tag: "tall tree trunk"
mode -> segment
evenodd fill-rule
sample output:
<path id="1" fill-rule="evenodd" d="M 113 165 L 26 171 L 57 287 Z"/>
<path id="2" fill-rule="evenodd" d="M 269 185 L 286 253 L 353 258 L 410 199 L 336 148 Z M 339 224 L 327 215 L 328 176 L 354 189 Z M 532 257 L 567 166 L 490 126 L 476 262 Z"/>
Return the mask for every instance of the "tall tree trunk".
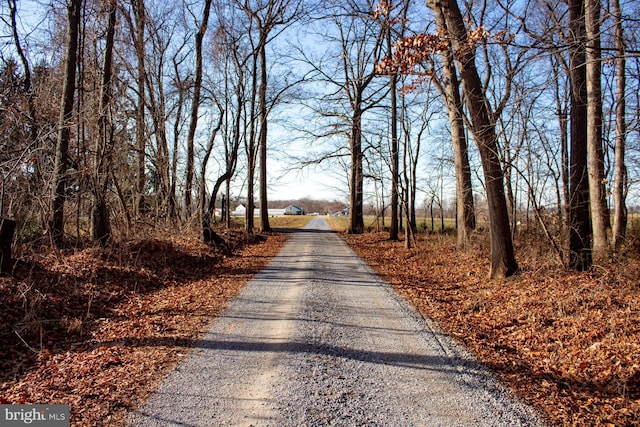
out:
<path id="1" fill-rule="evenodd" d="M 470 121 L 475 141 L 478 147 L 482 163 L 488 200 L 491 241 L 491 269 L 489 274 L 490 278 L 496 278 L 509 276 L 517 272 L 518 266 L 515 258 L 504 189 L 504 178 L 498 154 L 495 126 L 492 122 L 487 100 L 482 89 L 482 84 L 475 63 L 475 50 L 468 46 L 467 33 L 464 21 L 456 0 L 429 0 L 428 4 L 436 13 L 441 7 L 455 53 L 455 57 L 458 65 L 466 104 L 470 114 Z"/>
<path id="2" fill-rule="evenodd" d="M 554 87 L 558 120 L 561 156 L 560 160 L 562 189 L 558 188 L 557 192 L 562 194 L 562 197 L 558 196 L 558 206 L 562 206 L 558 213 L 562 239 L 565 240 L 567 236 L 566 231 L 570 222 L 570 191 L 569 178 L 570 174 L 569 167 L 569 121 L 568 117 L 566 96 L 562 93 L 560 64 L 563 63 L 562 58 L 556 58 L 556 61 L 552 55 L 550 63 L 553 69 L 554 77 Z"/>
<path id="3" fill-rule="evenodd" d="M 54 174 L 53 178 L 54 182 L 51 203 L 51 211 L 50 230 L 52 242 L 59 248 L 63 247 L 64 231 L 64 209 L 67 178 L 67 171 L 69 159 L 68 152 L 70 137 L 70 130 L 73 111 L 78 50 L 80 16 L 82 0 L 70 0 L 67 6 L 67 41 L 65 57 L 65 70 L 63 86 L 63 94 L 58 125 L 58 133 L 55 154 Z"/>
<path id="4" fill-rule="evenodd" d="M 420 157 L 420 150 L 422 134 L 422 129 L 418 134 L 414 155 L 409 156 L 409 165 L 410 170 L 409 181 L 407 184 L 408 192 L 408 199 L 410 210 L 408 220 L 411 226 L 411 231 L 413 235 L 417 234 L 418 228 L 417 224 L 416 205 L 417 187 L 418 161 Z M 409 136 L 405 135 L 406 142 L 405 147 L 406 151 L 410 150 Z"/>
<path id="5" fill-rule="evenodd" d="M 389 74 L 390 82 L 390 100 L 391 116 L 390 118 L 391 136 L 391 213 L 390 240 L 398 240 L 399 228 L 399 215 L 398 211 L 399 199 L 399 148 L 397 124 L 398 123 L 397 100 L 397 74 L 393 72 Z M 386 25 L 386 39 L 388 54 L 391 58 L 392 54 L 391 25 L 387 18 Z"/>
<path id="6" fill-rule="evenodd" d="M 185 96 L 185 86 L 183 81 L 181 80 L 179 70 L 179 64 L 174 56 L 173 61 L 174 71 L 177 82 L 178 92 L 177 109 L 173 126 L 173 155 L 171 163 L 171 182 L 169 192 L 169 209 L 170 217 L 175 219 L 179 217 L 179 208 L 176 190 L 178 177 L 177 169 L 178 165 L 178 157 L 180 126 Z"/>
<path id="7" fill-rule="evenodd" d="M 471 178 L 471 168 L 469 162 L 467 141 L 464 128 L 462 101 L 460 95 L 460 86 L 455 68 L 452 50 L 444 50 L 441 54 L 445 84 L 444 89 L 444 94 L 450 127 L 453 149 L 456 184 L 456 199 L 457 247 L 463 248 L 468 244 L 470 236 L 476 227 L 476 219 Z M 440 7 L 435 12 L 437 25 L 441 28 L 446 28 L 446 22 Z"/>
<path id="8" fill-rule="evenodd" d="M 570 43 L 570 56 L 569 73 L 571 88 L 570 135 L 570 164 L 569 168 L 570 196 L 569 207 L 570 211 L 569 238 L 569 246 L 570 252 L 569 267 L 576 270 L 581 271 L 588 269 L 592 262 L 592 257 L 590 244 L 591 226 L 589 214 L 589 183 L 587 165 L 587 102 L 585 52 L 585 29 L 584 6 L 582 0 L 569 0 L 569 26 L 572 39 Z"/>
<path id="9" fill-rule="evenodd" d="M 348 232 L 352 234 L 360 234 L 364 232 L 363 205 L 363 164 L 362 141 L 362 132 L 361 128 L 362 116 L 361 105 L 357 101 L 354 111 L 350 144 L 351 157 L 350 194 L 350 224 Z M 357 97 L 362 96 L 358 93 Z"/>
<path id="10" fill-rule="evenodd" d="M 40 144 L 37 143 L 38 139 L 39 127 L 37 121 L 37 117 L 35 101 L 35 93 L 33 89 L 31 67 L 22 46 L 18 32 L 17 13 L 17 5 L 16 0 L 7 0 L 10 18 L 12 35 L 15 47 L 23 67 L 23 91 L 27 94 L 28 122 L 29 136 L 33 145 L 32 152 L 40 151 Z M 34 179 L 28 179 L 28 190 L 30 194 L 38 194 L 37 187 L 41 186 L 42 180 L 41 167 L 34 167 Z M 0 197 L 0 214 L 4 214 L 4 187 Z"/>
<path id="11" fill-rule="evenodd" d="M 260 209 L 261 231 L 265 232 L 272 231 L 269 223 L 268 204 L 267 171 L 267 132 L 268 126 L 267 119 L 267 74 L 266 53 L 267 33 L 261 35 L 259 47 L 260 63 L 259 111 L 260 121 L 259 138 L 258 142 L 259 146 L 259 151 L 260 173 L 259 177 L 260 185 Z M 261 32 L 266 31 L 261 28 Z"/>
<path id="12" fill-rule="evenodd" d="M 257 81 L 258 63 L 257 52 L 254 52 L 253 57 L 251 80 L 251 99 L 249 103 L 250 110 L 248 115 L 249 123 L 249 134 L 245 144 L 245 148 L 247 159 L 247 197 L 245 223 L 245 232 L 252 235 L 254 231 L 254 217 L 255 173 L 257 156 L 256 147 L 256 136 L 255 132 L 256 118 L 256 109 L 258 85 Z"/>
<path id="13" fill-rule="evenodd" d="M 33 143 L 38 139 L 38 129 L 36 117 L 36 109 L 34 100 L 35 96 L 32 83 L 31 69 L 29 62 L 20 42 L 17 25 L 17 5 L 16 0 L 8 0 L 7 2 L 9 7 L 12 35 L 15 47 L 23 67 L 23 86 L 24 90 L 27 94 L 27 104 L 29 115 L 29 131 Z"/>
<path id="14" fill-rule="evenodd" d="M 602 122 L 603 118 L 602 103 L 601 74 L 600 19 L 600 13 L 601 5 L 600 0 L 585 0 L 586 48 L 587 110 L 587 140 L 591 218 L 593 230 L 592 253 L 594 259 L 605 259 L 610 251 L 609 236 L 611 231 L 609 211 L 607 205 L 607 195 L 602 134 Z"/>
<path id="15" fill-rule="evenodd" d="M 169 195 L 171 183 L 171 167 L 169 157 L 169 145 L 167 131 L 167 126 L 169 122 L 166 110 L 166 97 L 164 87 L 164 68 L 165 64 L 164 55 L 164 50 L 158 49 L 155 53 L 160 57 L 156 70 L 156 79 L 146 78 L 146 85 L 148 96 L 147 104 L 150 109 L 155 143 L 154 167 L 158 181 L 154 189 L 156 197 L 157 210 L 156 215 L 164 216 L 170 213 L 171 207 Z M 158 96 L 154 95 L 157 89 Z"/>
<path id="16" fill-rule="evenodd" d="M 111 235 L 109 220 L 110 213 L 106 199 L 106 195 L 109 181 L 109 171 L 111 167 L 111 157 L 113 134 L 112 125 L 108 111 L 111 98 L 112 63 L 115 34 L 117 4 L 115 0 L 111 0 L 108 4 L 109 9 L 106 36 L 100 99 L 99 104 L 98 131 L 98 137 L 96 141 L 94 163 L 94 204 L 92 212 L 92 238 L 104 246 L 107 242 Z"/>
<path id="17" fill-rule="evenodd" d="M 615 165 L 613 195 L 614 199 L 614 211 L 612 243 L 613 248 L 617 249 L 626 236 L 627 218 L 626 197 L 627 171 L 625 162 L 626 140 L 626 102 L 625 98 L 626 84 L 626 65 L 625 54 L 626 50 L 622 20 L 622 13 L 619 0 L 613 0 L 613 9 L 615 32 L 615 40 L 616 58 L 615 62 L 616 72 L 616 128 L 615 151 Z"/>
<path id="18" fill-rule="evenodd" d="M 415 222 L 415 195 L 414 191 L 415 185 L 415 163 L 409 160 L 409 152 L 411 149 L 408 142 L 409 137 L 405 135 L 404 141 L 403 160 L 402 176 L 404 183 L 404 195 L 402 204 L 406 220 L 406 224 L 404 236 L 405 249 L 411 249 L 412 245 L 412 241 L 415 241 L 415 233 L 417 228 Z M 411 178 L 409 178 L 409 173 L 411 173 Z"/>
<path id="19" fill-rule="evenodd" d="M 135 211 L 137 216 L 141 216 L 144 213 L 146 177 L 145 171 L 146 155 L 145 124 L 145 83 L 146 79 L 145 60 L 145 38 L 146 16 L 145 0 L 135 0 L 133 3 L 136 27 L 135 46 L 137 58 L 137 80 L 138 102 L 136 116 L 136 146 L 137 156 L 136 193 Z"/>
<path id="20" fill-rule="evenodd" d="M 185 208 L 187 217 L 190 217 L 192 213 L 192 196 L 194 172 L 195 142 L 195 135 L 197 127 L 202 81 L 203 56 L 202 49 L 203 41 L 207 28 L 212 0 L 206 0 L 204 5 L 202 21 L 195 36 L 195 43 L 196 63 L 194 87 L 191 112 L 189 129 L 187 139 L 187 159 L 185 183 Z"/>
<path id="21" fill-rule="evenodd" d="M 211 199 L 207 204 L 207 191 L 206 180 L 207 166 L 214 147 L 217 135 L 223 125 L 224 117 L 224 108 L 218 103 L 219 117 L 216 126 L 212 131 L 203 159 L 200 172 L 199 201 L 200 213 L 200 217 L 203 230 L 204 241 L 207 242 L 213 240 L 211 224 L 215 207 L 215 197 L 220 186 L 224 180 L 220 181 L 220 179 L 216 182 L 214 192 Z M 209 241 L 206 236 L 210 237 Z"/>

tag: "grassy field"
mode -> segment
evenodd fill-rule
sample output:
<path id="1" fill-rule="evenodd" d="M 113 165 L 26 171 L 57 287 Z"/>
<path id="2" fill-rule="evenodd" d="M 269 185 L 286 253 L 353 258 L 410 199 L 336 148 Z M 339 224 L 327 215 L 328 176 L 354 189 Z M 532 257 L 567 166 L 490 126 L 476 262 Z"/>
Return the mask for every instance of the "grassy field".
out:
<path id="1" fill-rule="evenodd" d="M 288 216 L 274 216 L 269 218 L 269 223 L 272 228 L 302 228 L 315 216 L 286 215 Z M 241 224 L 245 223 L 245 217 L 233 217 L 232 220 L 234 223 Z M 260 221 L 257 216 L 254 223 L 258 230 L 260 226 Z"/>
<path id="2" fill-rule="evenodd" d="M 390 217 L 385 217 L 384 222 L 384 228 L 381 219 L 378 219 L 378 224 L 376 224 L 376 218 L 373 216 L 364 216 L 364 222 L 365 228 L 372 231 L 381 231 L 385 228 L 389 227 L 391 223 Z M 349 217 L 341 216 L 342 217 L 327 216 L 326 219 L 334 230 L 341 232 L 346 232 L 349 226 Z M 430 218 L 427 218 L 426 223 L 424 218 L 418 218 L 418 231 L 431 231 L 431 222 Z M 445 218 L 444 223 L 445 229 L 451 229 L 455 228 L 455 219 Z M 433 231 L 441 231 L 441 222 L 439 218 L 435 218 L 433 226 Z"/>
<path id="3" fill-rule="evenodd" d="M 273 228 L 301 228 L 305 226 L 315 216 L 289 215 L 287 216 L 280 216 L 270 217 L 269 220 L 270 226 Z"/>

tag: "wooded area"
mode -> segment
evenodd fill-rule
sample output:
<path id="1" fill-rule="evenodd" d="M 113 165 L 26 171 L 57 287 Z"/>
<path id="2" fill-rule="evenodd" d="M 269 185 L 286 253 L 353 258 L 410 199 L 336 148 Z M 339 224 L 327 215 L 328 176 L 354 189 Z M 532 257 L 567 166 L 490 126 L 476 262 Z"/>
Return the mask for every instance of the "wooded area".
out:
<path id="1" fill-rule="evenodd" d="M 226 187 L 225 201 L 241 195 L 253 213 L 257 169 L 261 212 L 260 229 L 268 230 L 268 116 L 285 105 L 302 105 L 314 122 L 303 132 L 326 148 L 300 165 L 334 161 L 348 168 L 352 233 L 364 232 L 365 179 L 375 181 L 376 204 L 391 208 L 390 239 L 397 239 L 402 211 L 409 229 L 415 230 L 416 176 L 421 141 L 438 126 L 450 134 L 455 169 L 458 242 L 462 248 L 476 226 L 476 201 L 486 199 L 491 233 L 492 277 L 509 276 L 518 270 L 511 237 L 523 212 L 534 215 L 556 248 L 564 266 L 586 270 L 594 259 L 606 259 L 623 243 L 627 227 L 627 197 L 636 177 L 638 99 L 637 78 L 636 22 L 624 17 L 634 15 L 636 4 L 588 2 L 468 3 L 461 9 L 456 1 L 428 1 L 429 11 L 411 2 L 340 2 L 329 6 L 288 0 L 183 3 L 180 9 L 148 1 L 68 1 L 66 9 L 7 1 L 3 9 L 6 40 L 2 50 L 3 84 L 2 216 L 18 220 L 17 240 L 46 239 L 59 248 L 90 235 L 101 244 L 144 223 L 202 223 L 203 237 L 212 242 L 212 212 L 220 188 Z M 436 115 L 436 105 L 445 107 L 448 128 Z M 246 232 L 254 233 L 253 215 L 246 216 Z M 233 183 L 240 181 L 247 192 L 232 194 Z M 483 175 L 470 163 L 478 154 Z M 296 35 L 301 43 L 282 43 Z M 214 156 L 219 169 L 210 170 Z M 38 11 L 43 21 L 31 18 Z M 480 184 L 472 182 L 472 170 Z"/>
<path id="2" fill-rule="evenodd" d="M 54 388 L 62 402 L 114 402 L 91 414 L 77 413 L 75 422 L 99 425 L 106 413 L 123 412 L 137 402 L 130 385 L 167 360 L 163 345 L 174 345 L 172 359 L 183 353 L 166 337 L 197 334 L 200 327 L 276 252 L 286 236 L 266 233 L 274 223 L 267 210 L 299 204 L 308 212 L 349 215 L 346 240 L 426 315 L 435 319 L 558 424 L 636 424 L 639 418 L 638 317 L 638 259 L 640 255 L 640 33 L 640 2 L 633 0 L 426 0 L 355 0 L 320 2 L 309 0 L 0 0 L 0 217 L 0 273 L 7 308 L 2 321 L 3 399 L 12 402 L 42 401 Z M 316 175 L 336 190 L 336 201 L 300 200 L 292 196 L 275 203 L 270 193 L 279 183 L 282 162 L 289 171 Z M 248 212 L 240 226 L 230 214 L 242 203 Z M 154 341 L 146 347 L 130 349 L 130 337 Z M 194 329 L 180 330 L 198 307 Z M 112 378 L 128 378 L 116 388 Z M 111 370 L 108 378 L 92 375 Z"/>
<path id="3" fill-rule="evenodd" d="M 299 0 L 246 0 L 167 3 L 150 0 L 69 0 L 63 3 L 5 1 L 3 5 L 2 91 L 1 216 L 18 222 L 13 244 L 29 241 L 61 248 L 90 238 L 101 246 L 143 227 L 173 224 L 198 226 L 206 241 L 222 244 L 211 227 L 219 197 L 228 204 L 244 202 L 251 213 L 257 199 L 261 213 L 259 229 L 268 231 L 269 159 L 278 160 L 291 144 L 308 146 L 307 153 L 294 164 L 300 168 L 319 166 L 342 171 L 350 195 L 351 233 L 364 232 L 364 205 L 374 205 L 378 216 L 391 215 L 390 239 L 399 239 L 399 229 L 415 230 L 418 192 L 444 208 L 444 181 L 455 181 L 458 246 L 465 246 L 484 217 L 491 233 L 491 277 L 506 277 L 518 271 L 512 236 L 521 226 L 542 228 L 564 267 L 586 271 L 595 260 L 607 260 L 624 245 L 628 224 L 627 204 L 638 205 L 639 65 L 637 3 L 591 0 L 510 2 L 437 0 L 422 2 L 358 1 L 325 3 Z M 246 216 L 246 233 L 255 232 L 253 215 Z M 280 126 L 277 137 L 268 132 L 270 120 Z M 224 221 L 229 225 L 231 206 L 226 205 Z"/>

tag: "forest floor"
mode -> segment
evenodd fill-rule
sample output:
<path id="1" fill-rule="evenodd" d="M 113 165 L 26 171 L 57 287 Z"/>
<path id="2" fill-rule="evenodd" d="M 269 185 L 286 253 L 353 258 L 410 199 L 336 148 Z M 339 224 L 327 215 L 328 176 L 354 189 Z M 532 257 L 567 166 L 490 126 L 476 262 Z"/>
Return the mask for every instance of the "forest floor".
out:
<path id="1" fill-rule="evenodd" d="M 626 249 L 633 256 L 624 256 L 607 266 L 595 266 L 591 271 L 582 273 L 565 271 L 552 256 L 552 251 L 544 245 L 542 237 L 517 238 L 517 256 L 521 270 L 516 276 L 502 280 L 488 280 L 489 265 L 488 242 L 465 251 L 455 250 L 455 235 L 421 235 L 414 249 L 406 250 L 403 242 L 391 242 L 388 232 L 343 236 L 353 249 L 383 278 L 414 304 L 423 315 L 432 319 L 447 333 L 457 339 L 521 397 L 545 415 L 551 425 L 604 426 L 640 425 L 640 246 Z"/>
<path id="2" fill-rule="evenodd" d="M 62 252 L 42 251 L 29 253 L 24 247 L 14 277 L 0 277 L 0 403 L 58 403 L 71 405 L 72 426 L 103 426 L 124 425 L 128 411 L 140 404 L 189 351 L 186 344 L 197 338 L 230 298 L 279 251 L 288 235 L 273 233 L 247 241 L 241 231 L 233 231 L 224 236 L 233 248 L 231 257 L 198 241 L 197 236 L 139 238 L 109 249 L 88 248 Z M 629 255 L 585 273 L 566 272 L 535 237 L 516 239 L 521 273 L 506 280 L 487 280 L 489 247 L 484 243 L 465 251 L 456 251 L 454 237 L 442 234 L 421 236 L 415 249 L 405 250 L 402 242 L 389 242 L 387 233 L 370 233 L 360 236 L 342 235 L 357 253 L 423 313 L 467 347 L 507 385 L 544 414 L 552 425 L 640 425 L 640 247 L 627 248 Z"/>
<path id="3" fill-rule="evenodd" d="M 188 344 L 198 340 L 204 329 L 254 274 L 263 269 L 286 241 L 286 234 L 257 235 L 249 242 L 241 230 L 223 233 L 233 252 L 230 256 L 201 242 L 195 234 L 170 237 L 152 237 L 138 238 L 109 249 L 91 248 L 56 252 L 44 251 L 22 256 L 13 277 L 0 277 L 1 310 L 0 315 L 0 404 L 42 403 L 70 405 L 71 426 L 112 426 L 125 425 L 128 412 L 144 401 L 163 379 L 189 352 Z"/>

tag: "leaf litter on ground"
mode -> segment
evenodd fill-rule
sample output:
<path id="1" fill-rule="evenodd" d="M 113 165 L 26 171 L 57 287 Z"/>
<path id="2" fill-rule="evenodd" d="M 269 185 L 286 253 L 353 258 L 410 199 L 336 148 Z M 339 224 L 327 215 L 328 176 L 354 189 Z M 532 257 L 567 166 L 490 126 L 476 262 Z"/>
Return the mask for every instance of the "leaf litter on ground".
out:
<path id="1" fill-rule="evenodd" d="M 3 295 L 0 336 L 0 403 L 69 403 L 74 426 L 125 425 L 127 413 L 148 396 L 200 338 L 206 325 L 256 272 L 263 268 L 282 246 L 287 235 L 275 233 L 248 241 L 241 231 L 233 231 L 224 236 L 231 243 L 232 257 L 201 243 L 195 236 L 141 238 L 108 250 L 91 248 L 64 253 L 56 252 L 29 255 L 19 263 L 14 277 L 0 277 L 0 291 Z M 568 272 L 556 266 L 537 245 L 518 244 L 518 258 L 522 271 L 517 276 L 502 280 L 487 280 L 488 262 L 486 245 L 459 251 L 450 235 L 421 235 L 417 249 L 405 250 L 401 242 L 391 242 L 383 232 L 343 236 L 358 254 L 415 306 L 463 344 L 518 395 L 539 409 L 551 425 L 640 425 L 640 262 L 637 255 L 585 273 Z"/>
<path id="2" fill-rule="evenodd" d="M 406 250 L 401 242 L 390 241 L 387 233 L 368 233 L 361 235 L 343 234 L 344 238 L 358 254 L 415 306 L 423 315 L 436 321 L 444 331 L 455 337 L 521 397 L 541 411 L 551 425 L 589 426 L 594 425 L 640 425 L 640 259 L 637 254 L 621 258 L 605 268 L 598 266 L 584 273 L 566 271 L 557 265 L 539 243 L 523 240 L 517 246 L 521 273 L 503 280 L 488 280 L 489 262 L 486 246 L 457 251 L 454 236 L 440 235 L 421 236 L 417 248 Z"/>
<path id="3" fill-rule="evenodd" d="M 111 249 L 89 248 L 65 253 L 55 252 L 34 254 L 19 261 L 14 277 L 0 277 L 0 291 L 3 296 L 0 336 L 0 404 L 42 403 L 70 405 L 72 426 L 110 426 L 125 425 L 128 412 L 142 402 L 157 386 L 162 378 L 185 356 L 202 335 L 205 327 L 254 274 L 264 267 L 283 245 L 287 235 L 274 233 L 247 239 L 242 231 L 230 231 L 224 236 L 234 254 L 230 255 L 199 242 L 197 236 L 141 238 Z"/>

